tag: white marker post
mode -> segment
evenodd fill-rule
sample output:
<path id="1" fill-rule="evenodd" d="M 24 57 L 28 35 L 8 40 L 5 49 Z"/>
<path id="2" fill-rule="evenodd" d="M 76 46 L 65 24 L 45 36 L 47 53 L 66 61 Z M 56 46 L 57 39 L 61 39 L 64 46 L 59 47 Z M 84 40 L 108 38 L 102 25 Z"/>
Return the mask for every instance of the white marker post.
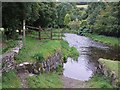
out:
<path id="1" fill-rule="evenodd" d="M 23 20 L 23 46 L 25 49 L 26 44 L 25 31 L 25 20 Z"/>

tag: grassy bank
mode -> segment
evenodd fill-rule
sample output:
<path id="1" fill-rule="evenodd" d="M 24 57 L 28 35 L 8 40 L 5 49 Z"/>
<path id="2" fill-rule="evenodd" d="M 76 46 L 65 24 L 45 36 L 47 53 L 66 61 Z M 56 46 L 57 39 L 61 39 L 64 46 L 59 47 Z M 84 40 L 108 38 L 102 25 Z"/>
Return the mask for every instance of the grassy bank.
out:
<path id="1" fill-rule="evenodd" d="M 61 48 L 62 46 L 61 50 L 63 55 L 63 59 L 65 59 L 66 61 L 67 57 L 70 57 L 74 59 L 75 60 L 78 58 L 79 54 L 79 53 L 76 48 L 72 47 L 70 48 L 68 43 L 65 41 L 61 41 Z"/>
<path id="2" fill-rule="evenodd" d="M 68 57 L 68 56 L 76 58 L 79 55 L 76 49 L 72 47 L 73 48 L 70 48 L 68 43 L 64 41 L 60 40 L 39 40 L 30 36 L 27 36 L 26 39 L 26 47 L 21 49 L 19 54 L 16 58 L 16 62 L 19 63 L 26 62 L 24 61 L 32 62 L 37 61 L 33 58 L 36 54 L 40 54 L 45 58 L 43 59 L 47 59 L 49 56 L 53 55 L 56 51 L 61 51 L 62 48 L 63 57 L 64 56 Z"/>
<path id="3" fill-rule="evenodd" d="M 11 72 L 2 73 L 2 88 L 21 88 L 21 85 L 20 80 L 17 75 L 16 71 L 9 71 Z"/>
<path id="4" fill-rule="evenodd" d="M 13 39 L 9 40 L 6 40 L 1 42 L 2 44 L 2 54 L 7 53 L 10 49 L 15 47 L 17 45 L 17 41 L 15 40 L 11 40 Z"/>
<path id="5" fill-rule="evenodd" d="M 62 88 L 63 84 L 62 86 L 62 83 L 60 79 L 60 76 L 57 74 L 53 72 L 54 73 L 50 73 L 44 74 L 46 73 L 36 76 L 28 77 L 27 79 L 29 88 Z"/>
<path id="6" fill-rule="evenodd" d="M 62 40 L 38 40 L 34 34 L 32 35 L 27 35 L 26 38 L 26 47 L 21 49 L 19 53 L 16 57 L 15 59 L 17 63 L 28 62 L 35 62 L 36 60 L 37 59 L 33 58 L 35 55 L 39 55 L 43 57 L 45 61 L 49 56 L 50 56 L 54 54 L 56 51 L 60 51 L 65 59 L 67 59 L 67 57 L 71 57 L 77 59 L 77 58 L 79 55 L 79 54 L 76 48 L 72 47 L 69 47 L 69 44 L 66 42 Z M 28 86 L 31 88 L 61 88 L 63 86 L 61 82 L 60 75 L 59 75 L 62 69 L 60 67 L 58 68 L 56 73 L 54 72 L 48 73 L 46 74 L 44 73 L 40 75 L 28 77 L 27 79 L 28 83 Z M 17 88 L 21 87 L 20 85 L 20 81 L 17 75 L 16 71 L 9 71 L 11 72 L 4 73 L 3 76 L 4 76 L 3 79 L 3 88 Z"/>
<path id="7" fill-rule="evenodd" d="M 112 88 L 112 86 L 109 79 L 103 75 L 101 75 L 95 74 L 87 83 L 88 86 L 92 88 Z M 100 63 L 105 65 L 105 69 L 106 68 L 110 71 L 112 72 L 113 70 L 118 78 L 119 77 L 120 67 L 120 62 L 118 61 L 109 60 L 100 58 L 99 61 Z"/>
<path id="8" fill-rule="evenodd" d="M 101 42 L 108 45 L 112 46 L 117 45 L 118 46 L 119 45 L 120 47 L 120 41 L 119 43 L 120 39 L 120 38 L 113 37 L 109 37 L 107 36 L 94 34 L 87 33 L 85 34 L 84 35 L 91 38 L 96 41 Z"/>
<path id="9" fill-rule="evenodd" d="M 32 62 L 36 61 L 33 57 L 35 56 L 33 55 L 40 54 L 45 58 L 43 59 L 47 59 L 50 55 L 53 55 L 56 51 L 60 51 L 61 50 L 60 46 L 61 48 L 60 41 L 54 40 L 42 40 L 42 41 L 35 38 L 33 38 L 29 36 L 27 36 L 26 39 L 26 46 L 24 49 L 23 47 L 19 54 L 16 58 L 16 60 L 18 63 L 25 62 L 25 61 Z"/>
<path id="10" fill-rule="evenodd" d="M 109 79 L 106 79 L 104 76 L 100 75 L 96 75 L 98 74 L 95 75 L 88 81 L 87 82 L 88 87 L 93 88 L 112 88 L 112 84 L 111 86 Z"/>
<path id="11" fill-rule="evenodd" d="M 112 72 L 113 70 L 118 77 L 120 75 L 119 71 L 120 73 L 120 62 L 118 61 L 116 61 L 105 59 L 100 58 L 99 61 L 102 65 L 104 64 L 106 68 Z"/>

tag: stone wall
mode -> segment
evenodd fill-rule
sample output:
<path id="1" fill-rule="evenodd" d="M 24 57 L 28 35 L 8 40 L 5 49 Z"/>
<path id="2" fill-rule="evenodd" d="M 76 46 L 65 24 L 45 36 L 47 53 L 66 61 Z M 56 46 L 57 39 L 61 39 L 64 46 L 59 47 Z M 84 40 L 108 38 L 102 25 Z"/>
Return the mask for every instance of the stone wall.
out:
<path id="1" fill-rule="evenodd" d="M 98 59 L 99 64 L 98 68 L 97 72 L 98 71 L 97 73 L 99 73 L 99 70 L 101 74 L 102 73 L 106 78 L 110 78 L 110 82 L 111 81 L 113 87 L 117 88 L 118 86 L 117 80 L 119 80 L 119 79 L 115 73 L 115 72 L 108 69 L 105 65 L 106 64 L 102 64 Z"/>
<path id="2" fill-rule="evenodd" d="M 18 43 L 16 47 L 11 49 L 9 52 L 2 55 L 2 66 L 1 71 L 4 72 L 8 72 L 10 70 L 14 69 L 16 64 L 15 63 L 14 59 L 15 55 L 17 55 L 18 54 L 20 49 L 22 48 L 23 44 L 22 45 L 22 40 L 18 41 Z"/>
<path id="3" fill-rule="evenodd" d="M 51 56 L 46 60 L 42 62 L 38 62 L 40 61 L 32 63 L 28 62 L 25 62 L 20 64 L 16 66 L 16 68 L 19 72 L 28 71 L 29 73 L 38 74 L 42 73 L 43 72 L 47 72 L 55 70 L 60 63 L 62 66 L 61 53 L 60 52 L 56 52 L 55 54 Z"/>
<path id="4" fill-rule="evenodd" d="M 37 62 L 32 63 L 28 62 L 24 62 L 20 64 L 17 65 L 15 62 L 14 57 L 15 59 L 15 57 L 19 52 L 23 45 L 22 40 L 20 40 L 15 48 L 12 48 L 9 52 L 2 55 L 2 66 L 1 71 L 4 72 L 8 72 L 10 70 L 17 69 L 17 70 L 22 72 L 24 70 L 25 72 L 25 70 L 29 72 L 29 73 L 33 73 L 37 74 L 43 72 L 48 72 L 53 70 L 56 69 L 59 64 L 62 64 L 61 57 L 61 53 L 59 52 L 53 53 L 55 54 L 51 56 L 46 60 L 41 63 L 39 61 Z"/>

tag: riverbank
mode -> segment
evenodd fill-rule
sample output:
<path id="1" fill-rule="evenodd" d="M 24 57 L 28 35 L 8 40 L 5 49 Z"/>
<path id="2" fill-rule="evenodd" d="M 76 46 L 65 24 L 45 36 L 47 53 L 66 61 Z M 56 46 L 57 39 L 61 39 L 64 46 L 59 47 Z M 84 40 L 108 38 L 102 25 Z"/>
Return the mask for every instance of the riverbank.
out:
<path id="1" fill-rule="evenodd" d="M 109 79 L 104 77 L 103 75 L 96 74 L 92 77 L 91 78 L 90 80 L 86 82 L 86 85 L 90 88 L 113 88 L 111 84 L 110 85 L 110 80 Z"/>
<path id="2" fill-rule="evenodd" d="M 110 83 L 109 77 L 106 77 L 102 75 L 103 76 L 101 76 L 97 74 L 93 76 L 87 83 L 87 84 L 89 87 L 100 88 L 112 88 L 113 87 L 111 81 Z M 100 42 L 109 46 L 115 46 L 120 46 L 120 41 L 119 43 L 120 39 L 120 38 L 113 37 L 101 35 L 87 33 L 83 34 L 87 37 L 88 37 L 95 41 Z M 119 68 L 118 65 L 119 61 L 114 61 L 105 59 L 103 60 L 99 61 L 105 65 L 105 67 L 106 67 L 111 71 L 115 71 L 115 74 L 118 75 Z M 117 49 L 118 52 L 118 48 L 116 47 Z M 106 82 L 105 80 L 106 78 Z"/>
<path id="3" fill-rule="evenodd" d="M 96 41 L 106 44 L 110 46 L 116 46 L 114 45 L 119 46 L 120 46 L 120 41 L 119 43 L 120 39 L 120 38 L 112 37 L 101 35 L 93 34 L 87 33 L 83 34 L 87 37 L 88 37 Z"/>

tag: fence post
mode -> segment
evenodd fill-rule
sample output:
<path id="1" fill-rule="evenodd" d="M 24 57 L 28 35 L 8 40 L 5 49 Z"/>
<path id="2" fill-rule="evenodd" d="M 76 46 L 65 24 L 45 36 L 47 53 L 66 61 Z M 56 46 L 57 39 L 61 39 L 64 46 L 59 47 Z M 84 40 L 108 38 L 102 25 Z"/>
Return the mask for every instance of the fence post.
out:
<path id="1" fill-rule="evenodd" d="M 39 34 L 39 40 L 41 40 L 41 29 L 39 25 L 39 32 L 38 30 Z"/>
<path id="2" fill-rule="evenodd" d="M 25 49 L 26 43 L 26 37 L 25 30 L 26 32 L 25 27 L 25 20 L 23 20 L 23 46 Z"/>
<path id="3" fill-rule="evenodd" d="M 51 41 L 52 39 L 52 28 L 51 30 Z"/>
<path id="4" fill-rule="evenodd" d="M 60 39 L 62 40 L 63 28 L 61 31 L 61 38 Z"/>

